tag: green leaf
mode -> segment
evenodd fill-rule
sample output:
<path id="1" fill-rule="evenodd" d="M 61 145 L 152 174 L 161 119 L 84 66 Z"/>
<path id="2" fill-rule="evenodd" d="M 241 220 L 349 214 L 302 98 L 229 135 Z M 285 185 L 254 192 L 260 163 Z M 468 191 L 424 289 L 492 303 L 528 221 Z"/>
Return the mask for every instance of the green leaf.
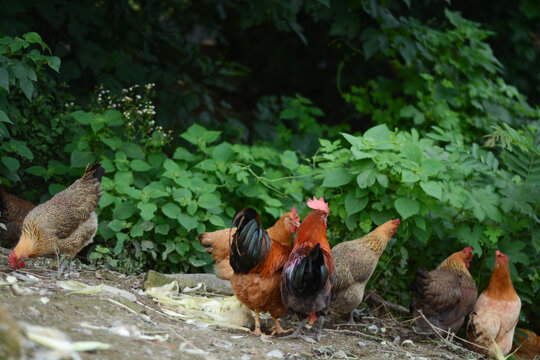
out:
<path id="1" fill-rule="evenodd" d="M 335 168 L 328 170 L 323 182 L 322 186 L 326 187 L 333 188 L 339 187 L 347 184 L 352 180 L 352 176 L 347 169 L 343 168 Z"/>
<path id="2" fill-rule="evenodd" d="M 352 192 L 349 192 L 345 198 L 345 207 L 347 214 L 347 216 L 350 216 L 364 209 L 368 202 L 368 198 L 366 197 L 360 198 L 360 199 L 355 196 Z"/>
<path id="3" fill-rule="evenodd" d="M 132 163 L 130 165 L 132 170 L 140 172 L 145 172 L 153 168 L 147 163 L 144 160 L 136 159 L 130 162 Z"/>
<path id="4" fill-rule="evenodd" d="M 90 125 L 92 122 L 94 118 L 94 114 L 90 112 L 86 112 L 79 110 L 78 111 L 72 112 L 70 115 L 79 123 L 83 125 Z"/>
<path id="5" fill-rule="evenodd" d="M 213 149 L 212 153 L 212 157 L 215 159 L 224 161 L 228 161 L 234 156 L 234 152 L 230 144 L 225 142 L 218 145 Z"/>
<path id="6" fill-rule="evenodd" d="M 183 213 L 178 216 L 178 221 L 188 232 L 196 228 L 198 224 L 198 222 L 197 218 L 196 218 L 184 213 Z"/>
<path id="7" fill-rule="evenodd" d="M 205 159 L 196 165 L 196 167 L 201 169 L 204 170 L 212 172 L 216 171 L 216 164 L 214 159 Z"/>
<path id="8" fill-rule="evenodd" d="M 154 230 L 157 234 L 167 235 L 169 232 L 170 228 L 169 224 L 160 224 L 156 226 Z"/>
<path id="9" fill-rule="evenodd" d="M 153 199 L 164 197 L 166 197 L 170 194 L 165 190 L 165 188 L 164 184 L 160 182 L 154 181 L 148 185 L 144 188 L 143 188 L 142 192 L 150 198 Z"/>
<path id="10" fill-rule="evenodd" d="M 437 199 L 441 200 L 443 192 L 442 186 L 441 186 L 440 182 L 433 181 L 430 181 L 426 182 L 421 182 L 420 185 L 423 190 L 429 195 Z"/>
<path id="11" fill-rule="evenodd" d="M 34 156 L 30 149 L 29 149 L 24 141 L 20 141 L 15 139 L 11 139 L 9 143 L 11 146 L 16 152 L 16 153 L 25 158 L 29 160 L 33 160 Z"/>
<path id="12" fill-rule="evenodd" d="M 373 167 L 369 167 L 363 171 L 358 175 L 356 180 L 358 185 L 361 189 L 366 188 L 372 186 L 375 182 L 377 178 L 377 170 Z"/>
<path id="13" fill-rule="evenodd" d="M 32 101 L 32 97 L 33 91 L 34 86 L 31 80 L 27 77 L 23 77 L 19 79 L 19 84 L 22 91 L 29 101 Z"/>
<path id="14" fill-rule="evenodd" d="M 157 210 L 157 206 L 155 205 L 156 204 L 139 202 L 136 207 L 141 211 L 141 216 L 145 221 L 149 221 L 153 219 L 154 215 Z"/>
<path id="15" fill-rule="evenodd" d="M 130 237 L 126 234 L 119 232 L 116 235 L 117 241 L 115 246 L 113 250 L 113 252 L 115 255 L 119 255 L 122 251 L 123 250 L 125 241 L 130 239 Z"/>
<path id="16" fill-rule="evenodd" d="M 0 87 L 4 88 L 9 94 L 9 75 L 7 70 L 7 66 L 3 66 L 1 67 L 0 68 Z M 0 120 L 1 122 L 1 117 Z"/>
<path id="17" fill-rule="evenodd" d="M 216 215 L 211 215 L 209 219 L 210 223 L 211 223 L 216 226 L 221 228 L 225 227 L 225 224 L 223 220 L 220 216 Z"/>
<path id="18" fill-rule="evenodd" d="M 76 168 L 82 168 L 94 163 L 95 159 L 94 155 L 90 152 L 84 151 L 80 151 L 76 149 L 72 151 L 71 156 L 71 167 Z"/>
<path id="19" fill-rule="evenodd" d="M 46 169 L 44 167 L 40 166 L 33 166 L 26 169 L 24 170 L 28 173 L 37 176 L 42 176 L 46 173 Z"/>
<path id="20" fill-rule="evenodd" d="M 115 202 L 116 197 L 107 192 L 104 191 L 99 202 L 99 206 L 100 208 L 104 208 L 110 205 Z"/>
<path id="21" fill-rule="evenodd" d="M 15 158 L 7 156 L 3 156 L 1 159 L 2 163 L 7 167 L 10 172 L 17 172 L 20 166 L 20 162 Z"/>
<path id="22" fill-rule="evenodd" d="M 114 180 L 117 185 L 122 185 L 126 186 L 132 184 L 134 180 L 134 176 L 131 172 L 127 172 L 119 171 L 114 176 Z"/>
<path id="23" fill-rule="evenodd" d="M 184 160 L 190 162 L 194 161 L 196 158 L 196 156 L 192 155 L 189 151 L 182 147 L 178 147 L 175 151 L 173 157 L 173 159 L 178 160 Z"/>
<path id="24" fill-rule="evenodd" d="M 114 231 L 116 232 L 120 232 L 120 231 L 125 228 L 126 222 L 125 220 L 121 220 L 115 219 L 108 223 L 108 227 Z"/>
<path id="25" fill-rule="evenodd" d="M 416 214 L 418 214 L 419 210 L 420 209 L 419 204 L 416 200 L 408 198 L 399 198 L 395 200 L 394 205 L 396 209 L 403 219 L 405 219 Z"/>
<path id="26" fill-rule="evenodd" d="M 200 125 L 194 123 L 187 131 L 180 135 L 183 138 L 189 142 L 195 145 L 202 143 L 204 144 L 211 143 L 218 139 L 221 133 L 220 131 L 209 131 Z"/>
<path id="27" fill-rule="evenodd" d="M 124 220 L 130 218 L 134 213 L 136 209 L 135 204 L 134 204 L 130 202 L 121 202 L 116 205 L 116 206 L 113 212 L 113 218 L 116 219 Z"/>
<path id="28" fill-rule="evenodd" d="M 61 184 L 60 184 L 53 183 L 49 185 L 48 190 L 50 195 L 53 196 L 62 191 L 66 188 L 66 186 Z"/>
<path id="29" fill-rule="evenodd" d="M 294 170 L 298 168 L 299 166 L 298 162 L 298 158 L 295 152 L 290 150 L 286 150 L 280 155 L 281 163 L 283 166 L 290 170 Z"/>
<path id="30" fill-rule="evenodd" d="M 181 214 L 181 210 L 179 206 L 174 203 L 168 202 L 170 203 L 165 204 L 161 209 L 164 214 L 168 217 L 172 219 L 175 219 Z"/>
<path id="31" fill-rule="evenodd" d="M 212 193 L 205 193 L 207 194 L 203 194 L 199 197 L 198 202 L 199 207 L 206 209 L 210 209 L 221 206 L 221 202 L 220 198 L 216 195 Z"/>
<path id="32" fill-rule="evenodd" d="M 140 148 L 140 147 L 133 143 L 129 142 L 124 142 L 121 147 L 121 148 L 129 158 L 139 159 L 143 159 L 146 157 Z"/>
<path id="33" fill-rule="evenodd" d="M 422 160 L 422 155 L 421 151 L 419 147 L 411 143 L 406 143 L 404 147 L 403 147 L 401 151 L 402 153 L 405 158 L 414 162 L 417 164 L 421 164 Z"/>
<path id="34" fill-rule="evenodd" d="M 363 137 L 366 138 L 371 138 L 374 140 L 382 141 L 389 140 L 391 139 L 392 133 L 388 128 L 387 126 L 383 124 L 384 125 L 379 125 L 371 128 L 364 133 Z"/>

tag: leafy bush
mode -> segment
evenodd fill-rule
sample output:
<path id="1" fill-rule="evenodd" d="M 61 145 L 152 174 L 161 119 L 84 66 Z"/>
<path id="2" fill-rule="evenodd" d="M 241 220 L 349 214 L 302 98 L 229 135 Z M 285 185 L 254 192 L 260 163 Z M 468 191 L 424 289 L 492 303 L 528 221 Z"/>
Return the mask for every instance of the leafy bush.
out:
<path id="1" fill-rule="evenodd" d="M 44 149 L 33 149 L 34 144 L 30 144 L 26 141 L 29 137 L 27 131 L 32 128 L 32 136 L 36 135 L 51 138 L 51 129 L 45 129 L 38 119 L 28 120 L 27 114 L 32 114 L 36 102 L 46 103 L 41 94 L 36 91 L 38 78 L 43 80 L 45 76 L 44 66 L 59 72 L 60 61 L 58 57 L 42 55 L 41 51 L 51 53 L 49 48 L 37 33 L 31 32 L 25 34 L 21 37 L 14 37 L 4 36 L 0 38 L 0 146 L 1 153 L 0 160 L 0 176 L 13 184 L 21 181 L 20 173 L 21 163 L 29 163 L 34 160 L 35 154 Z M 56 113 L 55 109 L 50 113 Z M 20 97 L 24 93 L 24 98 Z"/>
<path id="2" fill-rule="evenodd" d="M 379 23 L 380 28 L 368 28 L 362 33 L 364 58 L 389 63 L 392 69 L 391 76 L 379 76 L 361 85 L 355 85 L 343 93 L 344 98 L 353 104 L 360 113 L 370 115 L 372 120 L 380 124 L 386 124 L 390 127 L 415 128 L 423 134 L 435 125 L 446 131 L 452 131 L 458 139 L 475 140 L 491 131 L 493 125 L 501 122 L 514 126 L 540 119 L 539 111 L 528 105 L 524 96 L 501 78 L 502 66 L 493 54 L 485 39 L 493 33 L 481 28 L 480 24 L 465 19 L 458 13 L 445 10 L 446 16 L 453 28 L 442 31 L 424 25 L 414 18 L 396 18 L 389 12 L 381 11 L 381 7 L 375 5 L 369 11 Z"/>

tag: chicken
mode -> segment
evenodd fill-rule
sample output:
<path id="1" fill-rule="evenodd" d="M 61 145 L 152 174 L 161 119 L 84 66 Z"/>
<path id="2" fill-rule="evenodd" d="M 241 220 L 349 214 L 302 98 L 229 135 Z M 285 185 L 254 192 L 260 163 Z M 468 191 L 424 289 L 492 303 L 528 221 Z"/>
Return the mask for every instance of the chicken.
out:
<path id="1" fill-rule="evenodd" d="M 98 227 L 97 216 L 94 211 L 101 197 L 103 191 L 100 184 L 105 170 L 97 163 L 86 167 L 84 175 L 70 186 L 57 194 L 46 202 L 37 206 L 28 213 L 23 222 L 21 235 L 18 243 L 10 255 L 10 264 L 14 270 L 25 266 L 24 259 L 28 258 L 59 254 L 65 254 L 70 260 L 85 246 L 93 240 Z M 59 271 L 62 272 L 63 265 Z"/>
<path id="2" fill-rule="evenodd" d="M 281 284 L 281 295 L 286 309 L 297 314 L 301 320 L 299 326 L 290 337 L 299 337 L 303 327 L 307 321 L 318 318 L 319 322 L 315 338 L 319 340 L 320 332 L 326 316 L 330 301 L 332 284 L 335 272 L 335 266 L 326 233 L 327 219 L 329 208 L 322 197 L 318 200 L 314 196 L 313 200 L 307 200 L 307 206 L 314 210 L 302 221 L 297 233 L 292 251 L 283 269 Z"/>
<path id="3" fill-rule="evenodd" d="M 27 213 L 35 207 L 31 202 L 17 197 L 6 192 L 3 187 L 0 186 L 0 223 L 5 226 L 0 225 L 0 245 L 4 247 L 12 248 L 17 242 L 20 236 L 23 220 Z"/>
<path id="4" fill-rule="evenodd" d="M 330 309 L 340 315 L 349 316 L 349 323 L 354 324 L 353 314 L 355 310 L 362 301 L 366 284 L 372 275 L 377 265 L 379 259 L 391 238 L 395 234 L 400 223 L 400 219 L 394 219 L 387 222 L 377 228 L 362 238 L 338 244 L 332 249 L 332 253 L 336 267 L 336 271 L 334 283 L 332 287 L 332 295 Z"/>
<path id="5" fill-rule="evenodd" d="M 231 280 L 231 286 L 237 298 L 255 313 L 255 327 L 253 334 L 261 336 L 259 312 L 270 312 L 274 322 L 274 330 L 271 335 L 287 332 L 281 328 L 278 318 L 286 313 L 280 294 L 280 282 L 281 272 L 291 250 L 292 234 L 292 227 L 283 220 L 277 222 L 272 233 L 261 228 L 261 217 L 253 208 L 245 208 L 236 214 L 231 225 L 238 227 L 232 238 L 230 249 L 230 265 L 234 271 Z"/>
<path id="6" fill-rule="evenodd" d="M 454 253 L 442 262 L 435 270 L 428 272 L 423 268 L 419 269 L 411 286 L 412 294 L 410 305 L 410 311 L 415 318 L 415 324 L 421 332 L 433 332 L 432 328 L 420 314 L 420 311 L 433 326 L 451 333 L 455 334 L 464 322 L 465 316 L 471 312 L 477 298 L 477 290 L 476 285 L 468 270 L 469 264 L 474 255 L 471 247 L 466 247 L 461 251 Z"/>
<path id="7" fill-rule="evenodd" d="M 512 352 L 516 351 L 514 355 L 516 359 L 531 359 L 540 358 L 540 337 L 530 330 L 525 329 L 517 328 L 515 334 L 514 343 L 511 350 Z M 516 338 L 519 342 L 519 344 L 516 343 Z"/>
<path id="8" fill-rule="evenodd" d="M 229 247 L 230 236 L 234 235 L 236 228 L 226 229 L 211 232 L 206 232 L 197 236 L 197 238 L 201 244 L 205 247 L 207 252 L 211 255 L 215 263 L 214 268 L 215 274 L 222 279 L 226 280 L 230 280 L 234 272 L 229 263 Z M 292 207 L 291 211 L 286 213 L 270 228 L 267 231 L 271 239 L 277 236 L 281 236 L 280 232 L 284 229 L 288 229 L 291 234 L 295 232 L 299 225 L 300 219 L 296 212 L 295 207 Z"/>
<path id="9" fill-rule="evenodd" d="M 480 295 L 469 318 L 467 326 L 467 340 L 479 346 L 471 346 L 473 350 L 486 355 L 495 356 L 498 352 L 494 343 L 495 340 L 503 355 L 507 355 L 511 350 L 514 331 L 518 321 L 521 307 L 521 301 L 512 284 L 509 271 L 509 258 L 497 249 L 494 269 L 488 286 Z"/>

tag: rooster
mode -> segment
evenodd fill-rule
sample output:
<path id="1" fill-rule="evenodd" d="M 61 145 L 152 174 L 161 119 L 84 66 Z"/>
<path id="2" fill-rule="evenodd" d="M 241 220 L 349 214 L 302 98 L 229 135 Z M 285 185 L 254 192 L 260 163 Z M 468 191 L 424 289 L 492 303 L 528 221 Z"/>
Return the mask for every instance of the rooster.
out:
<path id="1" fill-rule="evenodd" d="M 395 234 L 400 223 L 400 219 L 394 219 L 387 222 L 377 228 L 362 238 L 338 244 L 332 249 L 332 253 L 336 267 L 335 281 L 332 287 L 332 296 L 330 309 L 342 315 L 348 315 L 350 324 L 354 324 L 353 312 L 362 301 L 366 284 L 372 275 L 377 265 L 379 259 L 391 238 Z"/>
<path id="2" fill-rule="evenodd" d="M 329 208 L 322 197 L 318 201 L 315 197 L 307 201 L 307 205 L 313 210 L 302 222 L 298 230 L 292 251 L 283 269 L 281 285 L 281 295 L 286 309 L 297 314 L 301 318 L 300 326 L 288 337 L 297 337 L 301 335 L 302 328 L 308 320 L 320 319 L 315 339 L 319 340 L 321 330 L 330 303 L 331 289 L 335 271 L 335 265 L 327 238 L 326 231 Z"/>
<path id="3" fill-rule="evenodd" d="M 205 247 L 207 252 L 211 255 L 215 263 L 214 268 L 215 274 L 222 279 L 226 280 L 230 280 L 234 272 L 229 263 L 229 237 L 235 234 L 236 228 L 226 229 L 211 232 L 207 232 L 197 235 L 199 242 Z M 284 214 L 271 228 L 267 229 L 270 239 L 287 235 L 281 233 L 285 230 L 290 232 L 292 239 L 292 235 L 296 230 L 300 223 L 300 219 L 296 212 L 296 208 L 292 207 L 291 211 Z"/>
<path id="4" fill-rule="evenodd" d="M 31 202 L 17 197 L 6 192 L 3 187 L 0 186 L 0 223 L 5 226 L 0 225 L 0 245 L 11 248 L 16 244 L 20 236 L 23 221 L 28 212 L 35 207 Z"/>
<path id="5" fill-rule="evenodd" d="M 440 329 L 447 330 L 454 335 L 464 322 L 465 316 L 471 312 L 477 298 L 477 290 L 476 285 L 468 270 L 469 264 L 474 255 L 471 247 L 466 247 L 461 251 L 454 253 L 441 263 L 435 270 L 428 272 L 423 268 L 419 269 L 411 286 L 412 294 L 410 305 L 410 310 L 415 318 L 415 324 L 421 331 L 434 332 L 431 327 L 420 314 L 420 311 L 431 324 Z"/>
<path id="6" fill-rule="evenodd" d="M 280 294 L 280 280 L 283 267 L 291 251 L 292 236 L 294 223 L 289 223 L 280 219 L 272 228 L 272 232 L 262 229 L 260 216 L 253 208 L 245 208 L 236 214 L 232 222 L 232 226 L 238 226 L 232 237 L 230 248 L 230 265 L 233 271 L 231 279 L 231 286 L 237 298 L 255 313 L 255 326 L 253 334 L 263 336 L 260 327 L 259 312 L 270 312 L 274 322 L 274 329 L 271 335 L 284 333 L 289 331 L 281 328 L 278 318 L 286 313 Z"/>
<path id="7" fill-rule="evenodd" d="M 503 355 L 508 354 L 511 350 L 514 331 L 518 321 L 521 307 L 521 301 L 512 284 L 509 271 L 509 258 L 498 250 L 496 250 L 495 266 L 488 287 L 481 294 L 478 299 L 470 316 L 467 326 L 467 340 L 479 346 L 472 346 L 471 348 L 480 353 L 491 356 L 497 356 L 498 351 L 495 346 L 495 341 Z"/>
<path id="8" fill-rule="evenodd" d="M 70 260 L 84 247 L 93 240 L 98 227 L 97 216 L 94 211 L 101 197 L 103 191 L 100 185 L 105 169 L 97 163 L 86 167 L 84 175 L 70 186 L 57 194 L 46 202 L 37 206 L 28 213 L 23 222 L 21 235 L 18 243 L 10 255 L 10 265 L 14 270 L 26 266 L 23 259 L 58 254 L 65 254 Z M 62 272 L 66 262 L 63 262 L 59 272 Z"/>

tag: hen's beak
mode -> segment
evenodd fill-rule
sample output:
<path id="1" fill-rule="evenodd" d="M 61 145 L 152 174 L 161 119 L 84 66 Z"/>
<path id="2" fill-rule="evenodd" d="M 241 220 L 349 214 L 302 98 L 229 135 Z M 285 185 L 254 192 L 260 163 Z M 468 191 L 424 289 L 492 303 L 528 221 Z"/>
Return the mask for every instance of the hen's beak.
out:
<path id="1" fill-rule="evenodd" d="M 293 225 L 297 228 L 300 226 L 300 221 L 293 221 Z"/>

